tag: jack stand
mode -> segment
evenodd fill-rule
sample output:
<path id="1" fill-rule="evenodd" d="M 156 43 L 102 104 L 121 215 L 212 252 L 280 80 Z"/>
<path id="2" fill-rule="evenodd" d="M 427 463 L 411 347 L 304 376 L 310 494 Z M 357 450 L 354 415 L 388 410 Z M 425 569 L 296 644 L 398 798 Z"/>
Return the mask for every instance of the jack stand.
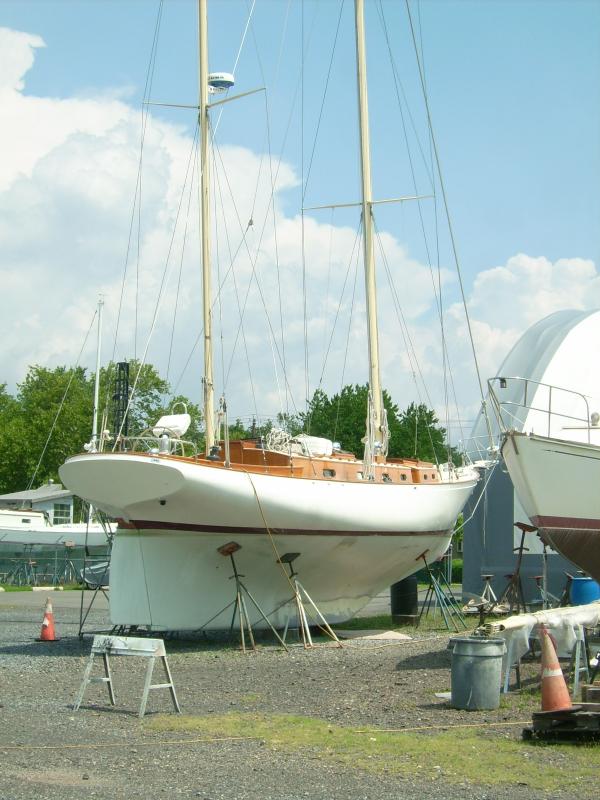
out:
<path id="1" fill-rule="evenodd" d="M 447 629 L 451 630 L 451 624 L 457 634 L 460 630 L 454 618 L 457 618 L 465 631 L 468 627 L 457 600 L 452 592 L 450 585 L 444 575 L 440 572 L 440 579 L 436 576 L 425 558 L 427 551 L 426 549 L 416 560 L 422 559 L 428 575 L 429 584 L 423 605 L 418 617 L 416 627 L 419 627 L 423 615 L 428 613 L 433 602 L 434 608 L 439 606 Z"/>
<path id="2" fill-rule="evenodd" d="M 482 574 L 482 579 L 484 582 L 484 587 L 483 591 L 481 595 L 482 599 L 484 599 L 486 603 L 494 605 L 498 603 L 498 599 L 495 593 L 491 584 L 491 581 L 495 575 L 487 573 L 488 574 Z"/>
<path id="3" fill-rule="evenodd" d="M 300 582 L 297 578 L 298 573 L 294 570 L 293 563 L 300 555 L 300 553 L 286 553 L 278 559 L 278 563 L 288 565 L 290 571 L 289 579 L 294 589 L 294 595 L 289 602 L 295 604 L 299 631 L 305 649 L 314 647 L 305 606 L 307 600 L 321 623 L 320 627 L 337 643 L 340 648 L 343 646 L 335 633 L 328 624 L 325 618 Z M 285 642 L 289 626 L 290 614 L 288 614 L 282 638 Z"/>
<path id="4" fill-rule="evenodd" d="M 506 576 L 509 579 L 507 585 L 499 599 L 497 605 L 508 604 L 510 614 L 516 613 L 527 612 L 520 573 L 523 553 L 529 550 L 524 545 L 525 534 L 537 531 L 537 528 L 526 523 L 519 522 L 514 525 L 521 530 L 521 538 L 519 546 L 515 550 L 517 554 L 517 559 L 514 572 Z"/>
<path id="5" fill-rule="evenodd" d="M 482 629 L 485 625 L 486 616 L 498 605 L 498 599 L 493 589 L 491 582 L 495 575 L 488 573 L 481 576 L 484 582 L 484 588 L 481 595 L 479 603 L 474 603 L 475 606 L 479 615 L 478 627 Z"/>
<path id="6" fill-rule="evenodd" d="M 80 604 L 80 620 L 78 634 L 79 638 L 83 638 L 84 633 L 83 629 L 89 614 L 99 593 L 101 593 L 107 601 L 108 600 L 108 596 L 105 590 L 103 582 L 105 579 L 110 567 L 110 551 L 109 553 L 109 561 L 107 561 L 101 573 L 98 574 L 98 584 L 93 588 L 93 593 L 86 610 L 83 609 L 84 601 L 83 602 L 84 592 L 86 586 L 85 581 L 81 591 Z M 81 574 L 84 574 L 83 569 Z"/>
<path id="7" fill-rule="evenodd" d="M 548 590 L 547 567 L 547 545 L 542 541 L 543 548 L 542 563 L 542 574 L 534 576 L 534 579 L 541 598 L 543 610 L 560 606 L 561 600 Z"/>
<path id="8" fill-rule="evenodd" d="M 252 628 L 245 600 L 245 596 L 249 599 L 285 650 L 289 651 L 284 641 L 279 635 L 241 579 L 245 576 L 238 573 L 233 554 L 241 549 L 241 545 L 235 542 L 231 542 L 218 548 L 217 551 L 222 555 L 230 558 L 234 574 L 229 578 L 235 580 L 236 586 L 236 595 L 229 634 L 231 639 L 236 616 L 238 614 L 241 644 L 243 652 L 246 653 L 246 644 L 245 633 L 247 632 L 252 649 L 256 651 L 256 646 Z"/>

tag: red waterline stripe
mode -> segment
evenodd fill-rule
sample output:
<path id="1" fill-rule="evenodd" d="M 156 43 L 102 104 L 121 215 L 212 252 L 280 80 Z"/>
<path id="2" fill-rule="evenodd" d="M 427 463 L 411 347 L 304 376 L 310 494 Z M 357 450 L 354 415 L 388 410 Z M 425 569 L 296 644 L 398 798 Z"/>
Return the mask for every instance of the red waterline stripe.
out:
<path id="1" fill-rule="evenodd" d="M 132 520 L 128 522 L 118 519 L 119 527 L 132 530 L 169 530 L 208 533 L 243 535 L 265 534 L 266 527 L 242 527 L 192 524 L 186 523 L 176 523 L 148 520 Z M 424 536 L 446 536 L 449 532 L 444 530 L 432 531 L 391 531 L 369 530 L 350 531 L 342 530 L 312 530 L 281 528 L 272 527 L 268 529 L 273 533 L 280 535 L 337 536 L 392 536 L 401 537 Z"/>
<path id="2" fill-rule="evenodd" d="M 600 519 L 588 518 L 565 517 L 553 516 L 535 516 L 531 518 L 534 525 L 539 528 L 553 528 L 576 529 L 589 530 L 600 529 Z"/>

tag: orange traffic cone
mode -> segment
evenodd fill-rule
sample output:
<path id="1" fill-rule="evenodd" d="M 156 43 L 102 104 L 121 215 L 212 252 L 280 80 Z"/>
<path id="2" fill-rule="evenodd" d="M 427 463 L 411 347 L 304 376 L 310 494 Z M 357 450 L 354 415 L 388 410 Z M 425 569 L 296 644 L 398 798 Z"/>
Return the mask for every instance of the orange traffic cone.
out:
<path id="1" fill-rule="evenodd" d="M 38 641 L 57 641 L 58 639 L 55 634 L 54 620 L 51 599 L 47 597 L 42 624 L 41 633 Z"/>
<path id="2" fill-rule="evenodd" d="M 539 626 L 541 646 L 541 683 L 542 711 L 554 711 L 570 709 L 573 705 L 570 696 L 551 637 L 544 625 Z"/>

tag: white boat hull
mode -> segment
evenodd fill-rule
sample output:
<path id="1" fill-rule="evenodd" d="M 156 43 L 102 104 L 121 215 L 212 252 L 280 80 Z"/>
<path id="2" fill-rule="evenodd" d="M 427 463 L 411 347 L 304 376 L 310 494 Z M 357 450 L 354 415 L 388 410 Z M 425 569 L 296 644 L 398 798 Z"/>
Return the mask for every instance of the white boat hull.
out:
<path id="1" fill-rule="evenodd" d="M 514 486 L 523 507 L 533 525 L 537 527 L 543 540 L 594 578 L 600 581 L 600 499 L 598 493 L 600 482 L 600 447 L 596 445 L 511 431 L 506 434 L 502 449 L 502 454 Z"/>
<path id="2" fill-rule="evenodd" d="M 111 564 L 111 619 L 114 624 L 148 626 L 167 629 L 228 629 L 235 592 L 230 559 L 219 554 L 218 547 L 235 540 L 241 547 L 234 559 L 247 588 L 274 625 L 284 625 L 293 608 L 286 604 L 293 592 L 286 571 L 276 560 L 286 553 L 300 553 L 294 564 L 301 582 L 319 608 L 333 621 L 349 618 L 385 587 L 422 567 L 421 554 L 431 563 L 446 551 L 455 521 L 477 481 L 477 473 L 469 470 L 461 480 L 425 485 L 313 480 L 231 470 L 171 458 L 117 453 L 76 456 L 60 468 L 61 479 L 76 493 L 121 521 L 114 542 Z M 260 613 L 247 601 L 252 621 L 261 625 Z"/>

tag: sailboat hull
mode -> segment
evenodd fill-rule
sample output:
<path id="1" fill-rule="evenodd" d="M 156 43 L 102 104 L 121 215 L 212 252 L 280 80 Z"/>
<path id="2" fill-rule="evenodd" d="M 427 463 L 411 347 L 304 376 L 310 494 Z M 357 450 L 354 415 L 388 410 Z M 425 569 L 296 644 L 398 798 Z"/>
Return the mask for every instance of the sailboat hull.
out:
<path id="1" fill-rule="evenodd" d="M 594 578 L 600 581 L 600 505 L 596 488 L 600 485 L 600 447 L 591 444 L 511 431 L 506 434 L 502 449 L 502 454 L 514 486 L 525 511 L 545 542 Z"/>
<path id="2" fill-rule="evenodd" d="M 386 586 L 418 570 L 423 552 L 430 563 L 446 551 L 455 521 L 477 480 L 477 473 L 469 472 L 462 480 L 426 485 L 398 485 L 317 480 L 219 468 L 206 463 L 154 456 L 115 453 L 76 456 L 61 467 L 61 479 L 74 491 L 120 521 L 111 559 L 111 618 L 114 624 L 141 625 L 168 629 L 229 628 L 235 591 L 230 558 L 222 556 L 217 549 L 234 540 L 241 547 L 234 557 L 248 591 L 273 623 L 283 625 L 291 612 L 289 570 L 277 561 L 287 553 L 299 553 L 294 565 L 305 588 L 319 608 L 334 621 L 350 617 Z M 264 623 L 257 608 L 248 600 L 248 613 L 255 624 Z"/>

